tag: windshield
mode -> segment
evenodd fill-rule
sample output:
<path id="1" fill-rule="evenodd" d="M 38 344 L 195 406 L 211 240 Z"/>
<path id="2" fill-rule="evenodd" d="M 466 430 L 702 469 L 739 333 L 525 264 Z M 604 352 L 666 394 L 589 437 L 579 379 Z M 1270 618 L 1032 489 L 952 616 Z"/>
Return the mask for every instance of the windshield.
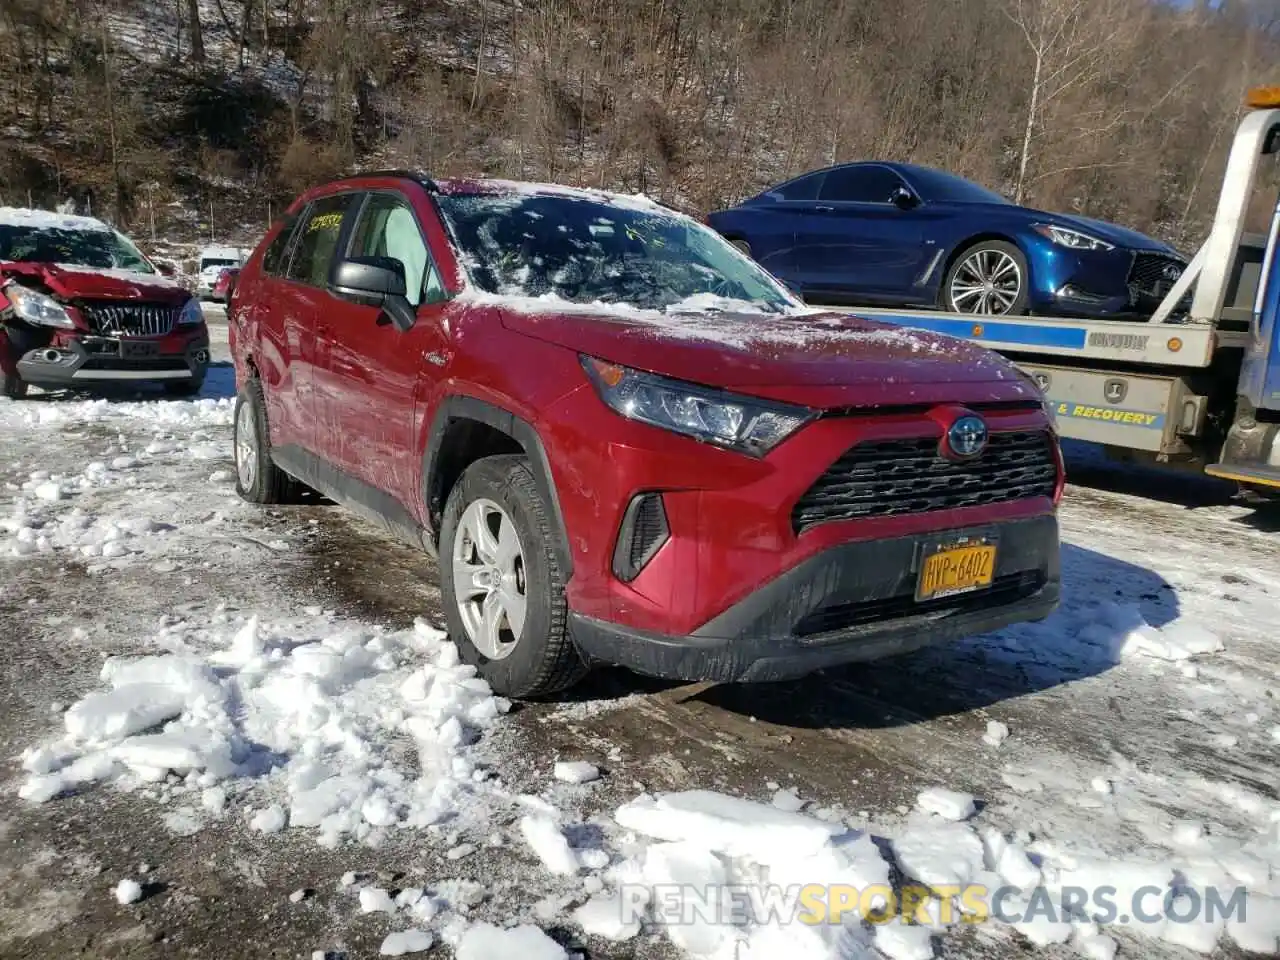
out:
<path id="1" fill-rule="evenodd" d="M 239 261 L 234 259 L 205 259 L 201 261 L 202 267 L 202 272 L 229 267 L 235 267 L 239 265 Z"/>
<path id="2" fill-rule="evenodd" d="M 936 201 L 966 203 L 989 203 L 1010 204 L 1008 200 L 1000 194 L 958 176 L 929 168 L 913 167 L 906 171 L 912 182 L 925 201 Z"/>
<path id="3" fill-rule="evenodd" d="M 139 250 L 124 236 L 113 231 L 101 230 L 76 230 L 53 227 L 40 227 L 9 225 L 0 225 L 0 260 L 61 264 L 108 269 L 122 269 L 151 274 L 157 272 Z"/>
<path id="4" fill-rule="evenodd" d="M 713 231 L 688 218 L 653 208 L 630 207 L 571 196 L 507 195 L 444 195 L 436 198 L 474 285 L 489 294 L 536 297 L 552 295 L 577 303 L 601 302 L 662 310 L 698 295 L 743 302 L 756 311 L 781 312 L 798 305 L 772 277 L 736 250 Z"/>

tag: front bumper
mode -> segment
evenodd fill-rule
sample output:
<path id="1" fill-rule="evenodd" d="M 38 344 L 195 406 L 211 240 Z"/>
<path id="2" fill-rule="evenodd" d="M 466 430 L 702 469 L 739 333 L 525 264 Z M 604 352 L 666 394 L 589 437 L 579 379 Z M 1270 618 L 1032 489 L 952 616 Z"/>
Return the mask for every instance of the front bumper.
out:
<path id="1" fill-rule="evenodd" d="M 207 331 L 198 329 L 185 337 L 176 334 L 157 340 L 122 340 L 100 337 L 59 337 L 48 345 L 28 350 L 20 356 L 16 366 L 21 379 L 31 385 L 48 388 L 62 388 L 106 383 L 202 380 L 209 364 L 209 341 Z"/>
<path id="2" fill-rule="evenodd" d="M 940 536 L 935 532 L 884 540 L 845 543 L 816 554 L 755 591 L 686 637 L 639 630 L 575 613 L 570 616 L 570 631 L 580 651 L 590 660 L 624 666 L 646 675 L 688 681 L 770 681 L 799 677 L 819 669 L 909 652 L 933 643 L 984 633 L 1015 623 L 1043 619 L 1057 606 L 1060 592 L 1059 538 L 1056 517 L 1046 516 L 947 531 L 949 535 L 983 535 L 997 538 L 999 546 L 991 589 L 916 605 L 913 597 L 924 545 Z"/>
<path id="3" fill-rule="evenodd" d="M 1164 261 L 1181 263 L 1180 258 L 1154 250 L 1073 251 L 1055 247 L 1039 241 L 1030 252 L 1031 268 L 1034 286 L 1030 292 L 1030 306 L 1033 313 L 1115 319 L 1150 316 L 1160 304 L 1165 294 L 1177 277 L 1153 278 L 1151 271 Z"/>

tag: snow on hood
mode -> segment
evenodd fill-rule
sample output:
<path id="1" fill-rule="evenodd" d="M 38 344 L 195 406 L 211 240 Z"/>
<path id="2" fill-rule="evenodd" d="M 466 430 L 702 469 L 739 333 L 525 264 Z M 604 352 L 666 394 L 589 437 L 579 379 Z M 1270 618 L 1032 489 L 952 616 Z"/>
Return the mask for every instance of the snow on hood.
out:
<path id="1" fill-rule="evenodd" d="M 178 289 L 184 289 L 180 283 L 161 274 L 155 273 L 147 273 L 121 268 L 103 268 L 77 264 L 64 264 L 60 263 L 55 265 L 59 270 L 74 273 L 89 274 L 121 280 L 130 283 Z"/>
<path id="2" fill-rule="evenodd" d="M 534 298 L 468 292 L 460 297 L 461 302 L 498 308 L 507 329 L 613 362 L 678 379 L 730 389 L 752 388 L 757 395 L 770 396 L 777 387 L 794 400 L 796 387 L 806 391 L 806 403 L 835 406 L 853 403 L 940 402 L 944 400 L 1019 399 L 1034 397 L 1036 391 L 1011 363 L 991 351 L 963 340 L 895 326 L 836 312 L 800 307 L 781 313 L 768 313 L 758 304 L 700 295 L 658 311 L 625 304 L 574 303 L 550 294 Z M 958 383 L 972 386 L 957 392 Z"/>

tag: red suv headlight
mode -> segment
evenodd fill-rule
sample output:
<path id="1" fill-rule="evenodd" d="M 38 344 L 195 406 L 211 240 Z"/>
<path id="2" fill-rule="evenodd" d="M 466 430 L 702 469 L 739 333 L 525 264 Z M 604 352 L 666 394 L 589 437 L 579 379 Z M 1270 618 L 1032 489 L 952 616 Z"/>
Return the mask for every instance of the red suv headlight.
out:
<path id="1" fill-rule="evenodd" d="M 813 410 L 727 393 L 715 388 L 692 384 L 629 368 L 583 355 L 581 362 L 598 394 L 605 404 L 622 416 L 756 457 L 763 457 L 817 414 Z"/>

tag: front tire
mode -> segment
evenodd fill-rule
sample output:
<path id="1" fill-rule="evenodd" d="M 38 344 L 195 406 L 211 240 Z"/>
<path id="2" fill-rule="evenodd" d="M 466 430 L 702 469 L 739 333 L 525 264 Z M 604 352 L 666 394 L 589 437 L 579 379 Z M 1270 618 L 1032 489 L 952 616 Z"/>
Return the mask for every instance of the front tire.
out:
<path id="1" fill-rule="evenodd" d="M 12 400 L 21 400 L 27 395 L 28 384 L 16 373 L 8 373 L 0 372 L 0 395 Z"/>
<path id="2" fill-rule="evenodd" d="M 472 664 L 497 694 L 520 699 L 543 698 L 567 689 L 584 676 L 588 668 L 569 637 L 563 574 L 557 559 L 549 508 L 538 488 L 526 458 L 514 454 L 482 458 L 468 467 L 449 495 L 442 520 L 439 559 L 442 598 L 448 628 L 463 661 Z"/>
<path id="3" fill-rule="evenodd" d="M 260 382 L 255 378 L 248 380 L 237 396 L 233 420 L 233 448 L 235 459 L 237 493 L 246 501 L 262 504 L 290 503 L 296 496 L 297 482 L 277 466 L 271 458 L 265 402 Z"/>
<path id="4" fill-rule="evenodd" d="M 946 274 L 940 295 L 941 307 L 951 312 L 969 314 L 1022 315 L 1028 312 L 1030 277 L 1026 258 L 1018 247 L 1005 241 L 987 240 L 964 249 L 956 258 Z"/>

